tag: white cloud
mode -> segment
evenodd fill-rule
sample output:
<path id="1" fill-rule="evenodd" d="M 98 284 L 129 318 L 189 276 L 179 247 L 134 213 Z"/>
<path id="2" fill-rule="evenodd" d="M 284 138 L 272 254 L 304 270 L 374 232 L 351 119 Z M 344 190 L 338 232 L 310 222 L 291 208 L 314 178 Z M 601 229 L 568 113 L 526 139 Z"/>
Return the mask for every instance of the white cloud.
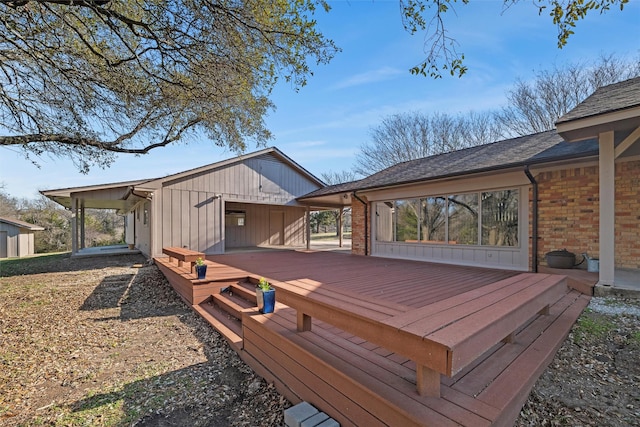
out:
<path id="1" fill-rule="evenodd" d="M 402 70 L 397 68 L 387 67 L 383 67 L 378 69 L 354 75 L 337 83 L 331 87 L 332 90 L 349 88 L 351 87 L 391 80 L 397 76 L 406 74 L 406 70 Z"/>

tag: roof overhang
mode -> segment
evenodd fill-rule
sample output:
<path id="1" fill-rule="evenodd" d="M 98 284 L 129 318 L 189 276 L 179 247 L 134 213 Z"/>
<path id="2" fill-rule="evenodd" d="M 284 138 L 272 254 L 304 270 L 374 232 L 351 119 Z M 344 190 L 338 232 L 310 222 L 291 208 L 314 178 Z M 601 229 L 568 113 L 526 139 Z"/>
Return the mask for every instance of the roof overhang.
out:
<path id="1" fill-rule="evenodd" d="M 84 208 L 97 209 L 112 209 L 121 212 L 126 212 L 130 210 L 138 203 L 152 196 L 152 192 L 148 190 L 144 190 L 136 187 L 136 185 L 147 181 L 132 181 L 128 182 L 82 187 L 68 188 L 64 189 L 41 191 L 43 195 L 70 210 L 74 199 L 80 200 Z"/>
<path id="2" fill-rule="evenodd" d="M 524 172 L 525 168 L 530 167 L 537 169 L 542 168 L 552 168 L 563 167 L 577 163 L 586 164 L 597 162 L 599 156 L 595 153 L 591 153 L 582 157 L 557 158 L 551 161 L 543 161 L 515 164 L 476 170 L 453 174 L 434 177 L 427 179 L 415 180 L 390 184 L 368 186 L 364 185 L 359 186 L 354 182 L 348 191 L 338 189 L 331 193 L 313 196 L 303 196 L 297 199 L 301 203 L 320 209 L 325 208 L 339 209 L 351 205 L 352 200 L 359 195 L 366 196 L 382 191 L 412 187 L 423 184 L 434 184 L 465 180 L 474 180 L 484 177 L 511 174 L 515 172 L 522 173 L 524 184 L 529 183 Z"/>
<path id="3" fill-rule="evenodd" d="M 640 105 L 627 109 L 600 114 L 563 122 L 556 123 L 557 132 L 568 142 L 574 142 L 596 137 L 602 133 L 612 131 L 616 132 L 621 131 L 626 131 L 640 127 Z"/>
<path id="4" fill-rule="evenodd" d="M 352 192 L 344 192 L 308 197 L 301 197 L 296 200 L 301 203 L 309 206 L 314 209 L 340 209 L 346 207 L 350 207 L 352 202 Z"/>
<path id="5" fill-rule="evenodd" d="M 33 224 L 22 221 L 9 218 L 0 218 L 0 222 L 4 223 L 9 224 L 22 230 L 29 231 L 42 231 L 46 229 L 42 227 L 34 224 Z"/>

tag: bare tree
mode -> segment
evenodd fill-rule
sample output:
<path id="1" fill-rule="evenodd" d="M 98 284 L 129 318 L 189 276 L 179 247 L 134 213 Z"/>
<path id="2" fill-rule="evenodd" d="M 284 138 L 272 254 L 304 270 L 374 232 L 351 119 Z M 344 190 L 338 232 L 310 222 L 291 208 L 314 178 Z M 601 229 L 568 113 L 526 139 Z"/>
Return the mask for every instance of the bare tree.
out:
<path id="1" fill-rule="evenodd" d="M 418 112 L 413 112 L 394 115 L 384 118 L 378 127 L 371 129 L 371 141 L 361 145 L 360 151 L 356 156 L 355 173 L 366 176 L 395 164 L 454 150 L 495 141 L 500 135 L 500 130 L 491 113 L 479 113 L 471 112 L 466 115 L 453 116 L 445 114 L 437 113 L 430 115 Z"/>
<path id="2" fill-rule="evenodd" d="M 19 214 L 19 202 L 17 198 L 13 197 L 6 193 L 2 190 L 2 186 L 0 186 L 0 217 L 17 218 Z"/>
<path id="3" fill-rule="evenodd" d="M 321 173 L 321 177 L 324 182 L 329 185 L 334 185 L 348 182 L 356 180 L 357 177 L 355 172 L 347 170 L 339 171 L 335 171 L 331 171 Z"/>
<path id="4" fill-rule="evenodd" d="M 640 75 L 640 59 L 628 60 L 608 54 L 608 56 L 602 56 L 592 64 L 582 63 L 576 63 L 563 67 L 556 67 L 552 70 L 539 72 L 533 81 L 529 82 L 518 80 L 514 88 L 507 93 L 509 105 L 496 115 L 504 130 L 504 136 L 522 136 L 554 129 L 557 120 L 600 87 Z"/>
<path id="5" fill-rule="evenodd" d="M 303 0 L 295 3 L 266 1 L 166 0 L 15 0 L 0 2 L 0 127 L 6 135 L 0 135 L 0 145 L 20 146 L 27 156 L 47 154 L 72 158 L 84 173 L 92 166 L 109 164 L 116 153 L 144 154 L 155 148 L 203 134 L 219 145 L 242 151 L 248 139 L 262 145 L 270 136 L 262 118 L 273 105 L 268 97 L 278 78 L 283 77 L 296 88 L 303 86 L 311 72 L 310 63 L 327 63 L 338 49 L 317 31 L 312 16 L 318 6 L 329 9 L 325 1 Z"/>

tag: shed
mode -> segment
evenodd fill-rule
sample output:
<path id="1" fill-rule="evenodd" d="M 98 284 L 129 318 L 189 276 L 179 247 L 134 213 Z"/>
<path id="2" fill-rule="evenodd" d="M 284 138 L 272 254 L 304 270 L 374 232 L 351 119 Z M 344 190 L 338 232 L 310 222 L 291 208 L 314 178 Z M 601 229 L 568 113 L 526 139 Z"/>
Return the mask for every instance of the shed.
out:
<path id="1" fill-rule="evenodd" d="M 35 231 L 41 231 L 45 228 L 16 219 L 0 217 L 0 258 L 24 257 L 35 253 L 34 247 Z"/>

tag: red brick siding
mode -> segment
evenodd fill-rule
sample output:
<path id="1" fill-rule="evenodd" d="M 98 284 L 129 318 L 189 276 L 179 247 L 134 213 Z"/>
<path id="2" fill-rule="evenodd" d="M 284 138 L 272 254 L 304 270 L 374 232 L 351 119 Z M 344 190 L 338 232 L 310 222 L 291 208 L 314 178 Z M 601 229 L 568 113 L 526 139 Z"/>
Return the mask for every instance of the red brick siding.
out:
<path id="1" fill-rule="evenodd" d="M 365 235 L 364 230 L 366 221 L 365 220 L 365 205 L 358 200 L 354 198 L 352 202 L 352 209 L 351 213 L 352 217 L 352 253 L 358 255 L 365 255 L 365 238 L 371 237 L 369 232 Z M 365 197 L 359 196 L 362 200 L 368 203 Z M 367 223 L 369 228 L 370 230 L 370 224 Z M 370 254 L 370 246 L 368 250 Z"/>
<path id="2" fill-rule="evenodd" d="M 616 239 L 615 243 L 616 257 L 616 266 L 624 268 L 640 268 L 640 161 L 628 162 L 616 164 L 616 207 L 615 230 Z"/>
<path id="3" fill-rule="evenodd" d="M 599 257 L 599 201 L 598 166 L 592 166 L 543 173 L 536 177 L 539 184 L 539 227 L 538 254 L 540 264 L 546 264 L 544 256 L 547 252 L 564 248 L 577 254 L 586 252 L 593 257 Z M 640 268 L 640 241 L 639 237 L 640 221 L 640 161 L 616 163 L 616 221 L 615 225 L 616 241 L 616 267 L 633 268 Z"/>

